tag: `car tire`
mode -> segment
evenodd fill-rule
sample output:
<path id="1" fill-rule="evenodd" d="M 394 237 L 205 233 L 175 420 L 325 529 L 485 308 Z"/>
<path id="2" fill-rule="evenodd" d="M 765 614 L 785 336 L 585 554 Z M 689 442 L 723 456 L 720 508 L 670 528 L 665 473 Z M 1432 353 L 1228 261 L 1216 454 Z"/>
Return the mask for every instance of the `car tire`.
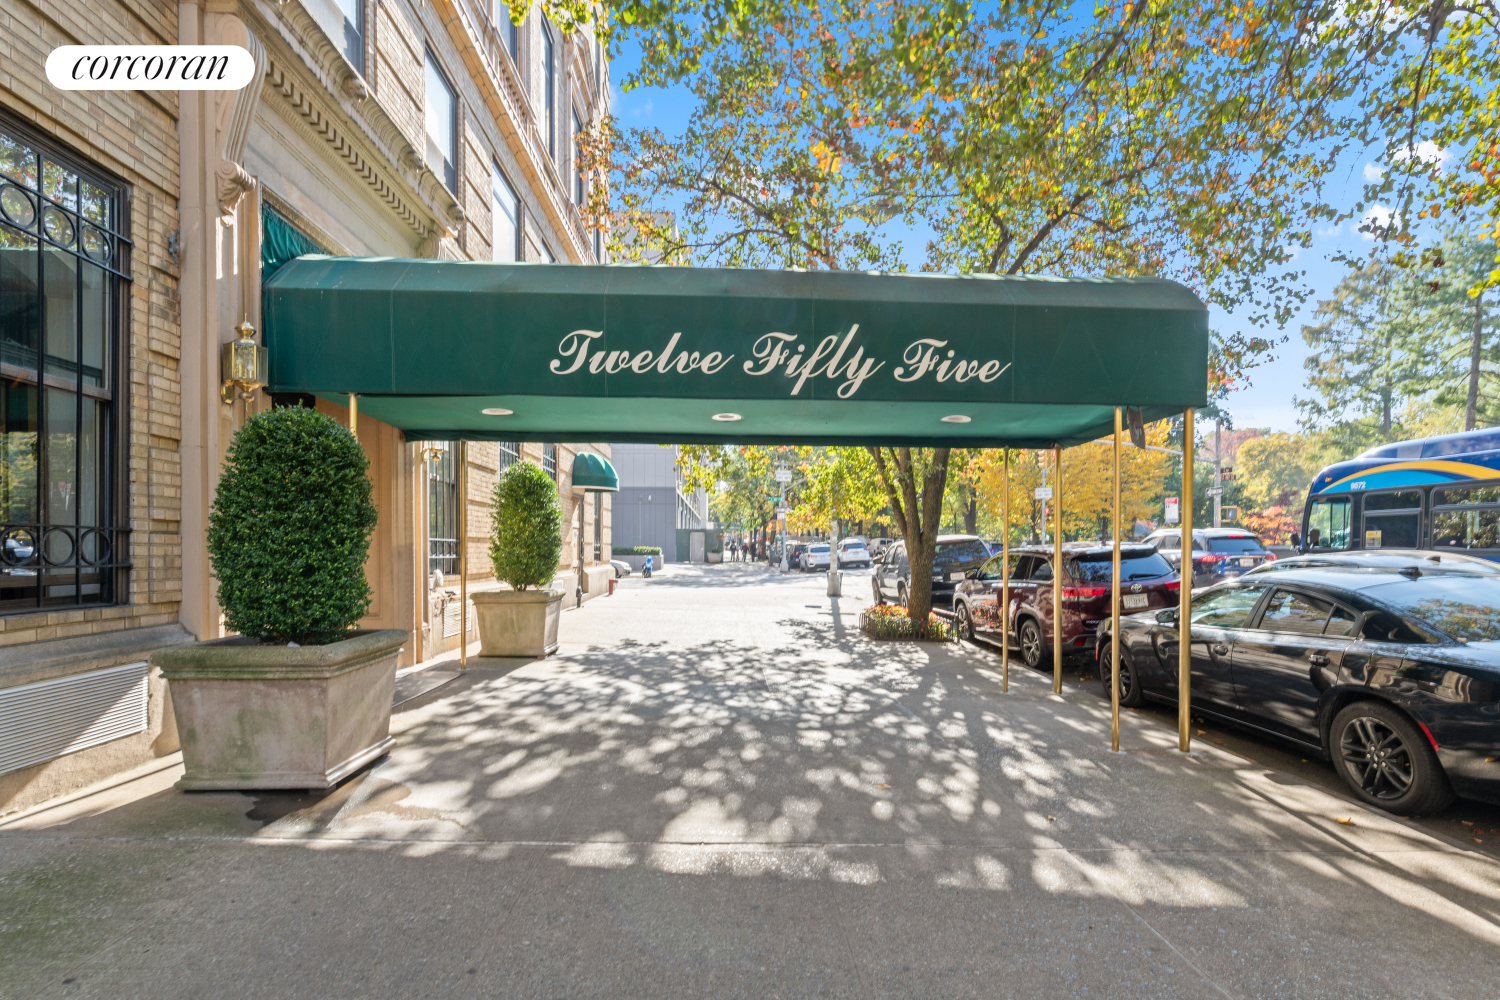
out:
<path id="1" fill-rule="evenodd" d="M 872 579 L 872 587 L 874 602 L 874 604 L 878 605 L 882 603 L 882 598 L 880 589 L 878 579 Z"/>
<path id="2" fill-rule="evenodd" d="M 1455 795 L 1428 738 L 1408 716 L 1384 702 L 1362 699 L 1347 706 L 1336 715 L 1329 731 L 1329 750 L 1337 771 L 1358 799 L 1372 806 L 1401 815 L 1431 815 L 1451 805 Z"/>
<path id="3" fill-rule="evenodd" d="M 1122 706 L 1134 708 L 1139 707 L 1144 703 L 1144 693 L 1139 682 L 1139 678 L 1135 675 L 1129 655 L 1123 655 L 1120 662 L 1120 702 Z M 1099 677 L 1104 689 L 1106 699 L 1110 693 L 1110 665 L 1107 653 L 1113 653 L 1114 646 L 1112 642 L 1098 658 Z"/>
<path id="4" fill-rule="evenodd" d="M 902 607 L 908 607 L 909 605 L 907 588 L 905 583 L 898 584 L 897 595 L 898 604 Z"/>
<path id="5" fill-rule="evenodd" d="M 1017 637 L 1023 662 L 1030 668 L 1037 669 L 1050 658 L 1050 649 L 1044 642 L 1041 628 L 1034 618 L 1029 617 L 1022 620 Z"/>
<path id="6" fill-rule="evenodd" d="M 966 602 L 955 602 L 958 635 L 960 639 L 975 640 L 975 633 L 971 611 Z"/>

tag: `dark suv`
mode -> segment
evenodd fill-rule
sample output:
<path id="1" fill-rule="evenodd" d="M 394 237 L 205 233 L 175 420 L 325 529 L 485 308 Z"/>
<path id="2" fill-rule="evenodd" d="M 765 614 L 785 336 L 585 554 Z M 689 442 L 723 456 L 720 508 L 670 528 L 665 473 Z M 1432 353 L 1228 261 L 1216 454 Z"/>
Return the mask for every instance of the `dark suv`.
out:
<path id="1" fill-rule="evenodd" d="M 1092 650 L 1100 623 L 1109 617 L 1113 551 L 1109 545 L 1072 545 L 1064 548 L 1062 586 L 1063 613 L 1062 640 L 1065 650 L 1082 652 Z M 1050 547 L 1028 546 L 1012 549 L 1009 624 L 1026 665 L 1037 668 L 1050 660 L 1052 639 L 1053 551 Z M 1122 614 L 1169 607 L 1178 602 L 1180 583 L 1174 568 L 1152 547 L 1132 543 L 1121 548 Z M 953 599 L 961 636 L 972 638 L 976 632 L 1000 632 L 1001 622 L 998 601 L 1001 590 L 1003 557 L 997 554 L 960 584 Z"/>
<path id="2" fill-rule="evenodd" d="M 934 606 L 950 605 L 956 585 L 965 579 L 970 571 L 982 565 L 989 556 L 989 551 L 978 537 L 973 535 L 940 535 L 937 540 L 932 571 L 932 601 Z M 871 573 L 875 604 L 893 602 L 907 605 L 910 586 L 910 567 L 904 542 L 897 542 L 890 546 L 883 559 L 875 564 Z"/>
<path id="3" fill-rule="evenodd" d="M 1193 583 L 1196 588 L 1236 578 L 1276 558 L 1254 533 L 1240 528 L 1200 528 L 1193 531 Z M 1181 558 L 1181 528 L 1166 528 L 1151 533 L 1142 542 L 1154 546 L 1167 561 L 1180 570 Z"/>

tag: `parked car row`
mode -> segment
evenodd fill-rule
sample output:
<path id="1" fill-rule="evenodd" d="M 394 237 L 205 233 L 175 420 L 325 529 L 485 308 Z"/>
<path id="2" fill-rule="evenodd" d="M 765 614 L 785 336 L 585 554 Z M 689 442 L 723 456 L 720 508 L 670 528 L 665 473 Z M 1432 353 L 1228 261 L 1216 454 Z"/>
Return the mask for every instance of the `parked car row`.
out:
<path id="1" fill-rule="evenodd" d="M 1482 560 L 1425 551 L 1386 549 L 1279 561 L 1195 594 L 1192 601 L 1191 689 L 1193 710 L 1258 731 L 1329 759 L 1352 792 L 1366 803 L 1404 815 L 1434 813 L 1458 794 L 1500 804 L 1500 572 Z M 1126 705 L 1177 700 L 1178 636 L 1177 608 L 1122 617 L 1120 643 L 1120 695 Z M 1100 679 L 1107 677 L 1112 646 L 1107 618 L 1099 627 Z"/>
<path id="2" fill-rule="evenodd" d="M 1194 531 L 1191 675 L 1192 709 L 1326 758 L 1355 795 L 1371 805 L 1405 815 L 1435 812 L 1459 795 L 1500 804 L 1500 564 L 1467 555 L 1391 549 L 1275 558 L 1252 533 L 1237 529 Z M 1014 545 L 1008 563 L 975 536 L 940 536 L 931 576 L 934 607 L 951 606 L 962 637 L 1008 632 L 1013 647 L 1030 667 L 1049 668 L 1056 641 L 1068 652 L 1092 655 L 1100 681 L 1108 683 L 1111 657 L 1110 606 L 1112 547 L 1069 543 L 1058 568 L 1052 546 Z M 1181 533 L 1160 532 L 1122 548 L 1121 697 L 1127 706 L 1177 701 Z M 908 600 L 912 568 L 903 544 L 897 541 L 875 565 L 871 584 L 876 603 Z M 1010 607 L 997 606 L 1005 577 L 1010 583 Z M 1060 614 L 1053 608 L 1054 575 L 1061 591 Z"/>

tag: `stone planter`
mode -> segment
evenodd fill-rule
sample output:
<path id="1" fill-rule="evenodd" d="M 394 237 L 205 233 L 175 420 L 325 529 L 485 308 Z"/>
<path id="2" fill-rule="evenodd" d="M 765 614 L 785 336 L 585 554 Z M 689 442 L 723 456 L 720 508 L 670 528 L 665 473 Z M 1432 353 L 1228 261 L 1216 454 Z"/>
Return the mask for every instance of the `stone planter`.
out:
<path id="1" fill-rule="evenodd" d="M 652 560 L 653 570 L 661 570 L 663 563 L 662 555 L 618 555 L 613 558 L 626 562 L 631 568 L 634 573 L 641 573 L 648 559 Z"/>
<path id="2" fill-rule="evenodd" d="M 183 790 L 235 789 L 330 788 L 394 746 L 389 729 L 398 653 L 410 634 L 400 630 L 360 630 L 343 640 L 323 646 L 286 647 L 235 637 L 158 650 L 149 659 L 168 681 L 187 773 L 176 785 Z"/>
<path id="3" fill-rule="evenodd" d="M 511 657 L 546 657 L 558 649 L 558 626 L 564 592 L 551 590 L 491 590 L 471 593 L 470 598 L 475 607 L 482 656 Z"/>

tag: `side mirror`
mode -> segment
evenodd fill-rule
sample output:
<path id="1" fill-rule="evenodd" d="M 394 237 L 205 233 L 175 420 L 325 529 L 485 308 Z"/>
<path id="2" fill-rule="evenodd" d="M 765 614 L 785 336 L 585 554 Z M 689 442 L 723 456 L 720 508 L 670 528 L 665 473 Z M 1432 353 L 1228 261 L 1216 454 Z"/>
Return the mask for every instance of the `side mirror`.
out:
<path id="1" fill-rule="evenodd" d="M 1301 534 L 1295 531 L 1290 534 L 1290 544 L 1293 549 L 1300 552 L 1302 548 Z"/>
<path id="2" fill-rule="evenodd" d="M 1172 625 L 1176 624 L 1177 616 L 1178 612 L 1177 609 L 1164 609 L 1156 614 L 1155 618 L 1158 623 L 1166 625 Z"/>
<path id="3" fill-rule="evenodd" d="M 966 579 L 975 580 L 979 578 L 980 574 L 980 567 L 975 567 L 968 570 L 965 575 Z"/>

